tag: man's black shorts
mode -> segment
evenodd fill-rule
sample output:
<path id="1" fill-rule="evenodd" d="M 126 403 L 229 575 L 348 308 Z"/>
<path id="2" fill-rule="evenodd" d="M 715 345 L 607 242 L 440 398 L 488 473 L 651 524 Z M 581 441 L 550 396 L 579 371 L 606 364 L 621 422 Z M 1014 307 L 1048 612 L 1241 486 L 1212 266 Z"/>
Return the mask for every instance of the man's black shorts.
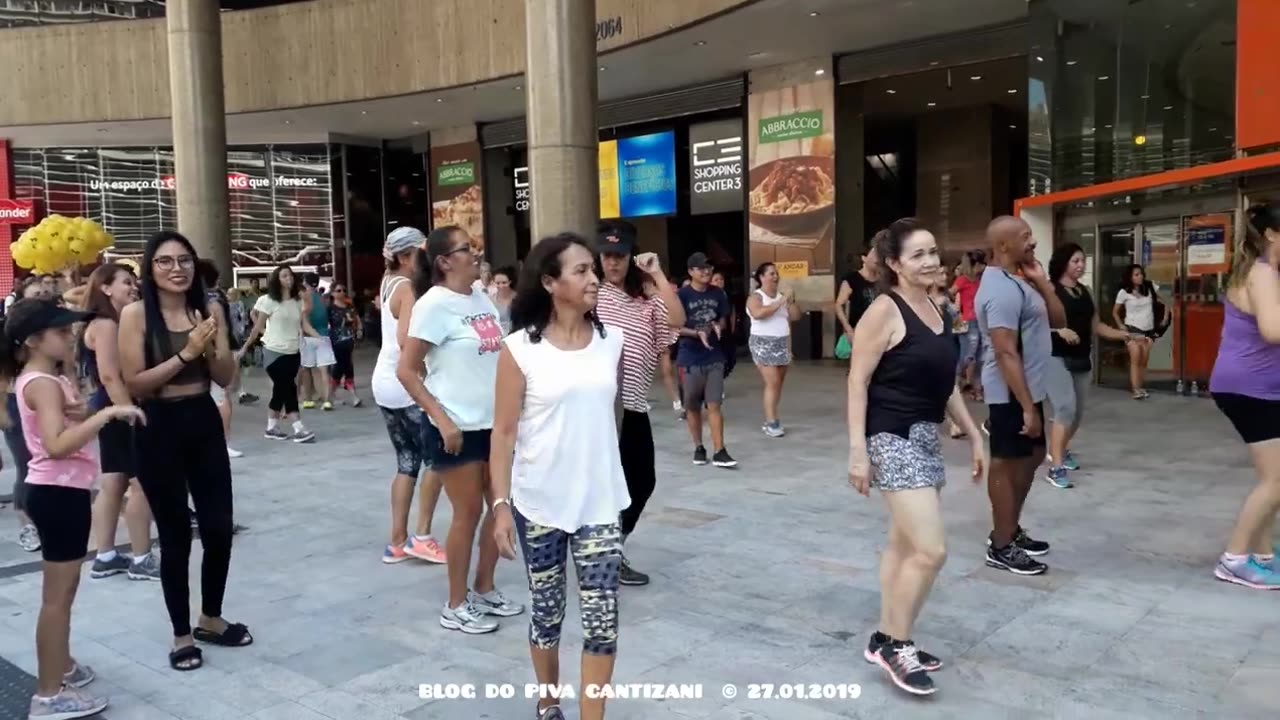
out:
<path id="1" fill-rule="evenodd" d="M 1042 402 L 1035 405 L 1035 410 L 1040 419 L 1041 433 L 1039 437 L 1032 437 L 1022 434 L 1023 422 L 1023 414 L 1021 406 L 1016 402 L 988 404 L 989 412 L 990 450 L 992 458 L 1014 459 L 1029 458 L 1045 448 L 1047 427 L 1045 425 L 1045 416 Z"/>

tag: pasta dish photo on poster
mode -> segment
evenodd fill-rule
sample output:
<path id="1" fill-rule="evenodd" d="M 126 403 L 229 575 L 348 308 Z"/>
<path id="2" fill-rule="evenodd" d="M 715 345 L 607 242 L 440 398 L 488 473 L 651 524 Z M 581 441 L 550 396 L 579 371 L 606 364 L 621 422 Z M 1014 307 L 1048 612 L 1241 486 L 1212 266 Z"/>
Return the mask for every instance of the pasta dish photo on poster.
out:
<path id="1" fill-rule="evenodd" d="M 749 254 L 751 267 L 766 262 L 788 263 L 792 268 L 807 267 L 807 275 L 825 275 L 833 272 L 835 216 L 835 133 L 834 88 L 830 79 L 750 93 L 748 111 L 749 157 L 748 188 Z"/>
<path id="2" fill-rule="evenodd" d="M 485 249 L 484 224 L 480 169 L 481 148 L 477 142 L 431 147 L 430 154 L 431 171 L 432 229 L 452 225 L 464 229 L 471 238 L 473 250 L 483 256 Z"/>

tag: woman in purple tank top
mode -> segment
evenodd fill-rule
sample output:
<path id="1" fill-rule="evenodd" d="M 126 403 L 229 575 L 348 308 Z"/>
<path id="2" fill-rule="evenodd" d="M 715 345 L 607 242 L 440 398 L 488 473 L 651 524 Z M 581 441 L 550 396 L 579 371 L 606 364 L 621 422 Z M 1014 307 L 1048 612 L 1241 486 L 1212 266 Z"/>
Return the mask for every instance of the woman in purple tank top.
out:
<path id="1" fill-rule="evenodd" d="M 1280 204 L 1275 203 L 1249 208 L 1246 236 L 1229 282 L 1220 347 L 1210 381 L 1210 390 L 1216 403 L 1236 429 L 1249 448 L 1259 481 L 1242 506 L 1225 552 L 1218 561 L 1214 574 L 1218 579 L 1256 589 L 1280 590 L 1280 571 L 1272 544 L 1275 520 L 1280 507 Z"/>

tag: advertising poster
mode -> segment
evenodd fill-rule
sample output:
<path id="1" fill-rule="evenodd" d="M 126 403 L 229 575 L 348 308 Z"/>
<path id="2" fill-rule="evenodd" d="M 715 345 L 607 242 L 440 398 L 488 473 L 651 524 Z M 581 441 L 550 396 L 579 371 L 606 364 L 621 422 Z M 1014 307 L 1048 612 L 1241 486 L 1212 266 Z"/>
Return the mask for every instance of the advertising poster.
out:
<path id="1" fill-rule="evenodd" d="M 692 125 L 689 129 L 690 155 L 690 213 L 695 215 L 725 212 L 741 212 L 743 205 L 742 188 L 744 161 L 741 120 L 730 119 Z"/>
<path id="2" fill-rule="evenodd" d="M 617 141 L 618 180 L 621 216 L 626 217 L 635 217 L 674 214 L 676 210 L 676 177 L 674 132 L 668 131 L 659 133 L 623 138 Z"/>
<path id="3" fill-rule="evenodd" d="M 473 249 L 478 253 L 483 254 L 485 246 L 483 208 L 480 172 L 481 147 L 476 141 L 458 144 L 434 147 L 430 150 L 431 179 L 430 196 L 432 200 L 432 227 L 457 226 L 466 231 L 471 238 Z"/>
<path id="4" fill-rule="evenodd" d="M 618 165 L 618 141 L 611 140 L 601 142 L 598 149 L 599 156 L 600 215 L 601 219 L 615 219 L 621 216 Z"/>
<path id="5" fill-rule="evenodd" d="M 829 79 L 756 92 L 749 96 L 748 121 L 749 144 L 748 201 L 750 266 L 763 262 L 807 262 L 809 275 L 830 275 L 833 271 L 835 211 L 835 137 L 834 86 Z"/>
<path id="6" fill-rule="evenodd" d="M 1232 217 L 1226 214 L 1210 214 L 1186 218 L 1184 232 L 1187 248 L 1186 258 L 1188 274 L 1194 276 L 1230 272 Z"/>

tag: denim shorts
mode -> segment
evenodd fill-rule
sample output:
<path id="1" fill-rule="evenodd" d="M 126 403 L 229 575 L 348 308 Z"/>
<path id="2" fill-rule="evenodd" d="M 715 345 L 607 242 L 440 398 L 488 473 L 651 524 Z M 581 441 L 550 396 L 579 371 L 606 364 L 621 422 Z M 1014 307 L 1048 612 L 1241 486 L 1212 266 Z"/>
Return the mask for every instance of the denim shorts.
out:
<path id="1" fill-rule="evenodd" d="M 442 437 L 438 429 L 429 421 L 424 423 L 424 433 L 423 447 L 429 450 L 434 470 L 442 472 L 473 463 L 488 463 L 490 454 L 491 429 L 487 429 L 462 432 L 462 449 L 456 454 L 451 454 L 445 451 Z"/>

